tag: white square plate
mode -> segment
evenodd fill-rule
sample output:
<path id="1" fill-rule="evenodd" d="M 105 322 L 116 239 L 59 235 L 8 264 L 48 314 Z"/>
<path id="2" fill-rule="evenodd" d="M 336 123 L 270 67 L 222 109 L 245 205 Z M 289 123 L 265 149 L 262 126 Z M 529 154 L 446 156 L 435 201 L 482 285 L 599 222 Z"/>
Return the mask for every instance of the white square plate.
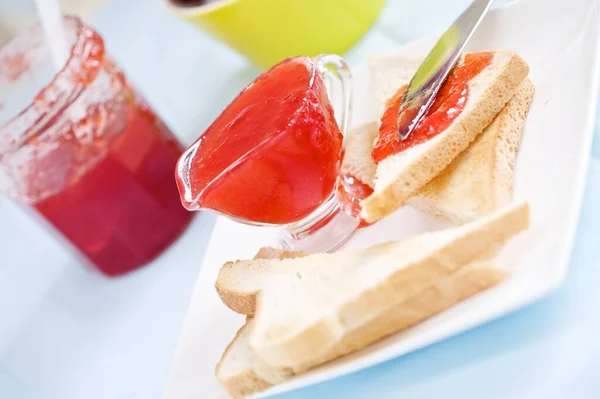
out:
<path id="1" fill-rule="evenodd" d="M 566 273 L 581 201 L 593 130 L 596 90 L 598 83 L 598 11 L 597 0 L 521 0 L 491 12 L 471 42 L 470 50 L 509 49 L 518 51 L 531 66 L 530 77 L 536 87 L 536 95 L 529 115 L 517 165 L 515 184 L 515 200 L 527 200 L 531 203 L 533 227 L 511 242 L 498 257 L 498 263 L 512 269 L 511 276 L 502 284 L 454 307 L 402 333 L 392 336 L 356 353 L 325 365 L 267 391 L 262 396 L 313 384 L 377 364 L 441 340 L 496 318 L 541 298 L 562 282 Z M 214 369 L 224 349 L 243 322 L 243 318 L 223 306 L 214 289 L 214 281 L 220 267 L 225 261 L 252 257 L 259 247 L 272 243 L 275 231 L 241 225 L 220 217 L 217 223 L 198 278 L 164 394 L 164 399 L 226 398 L 214 375 Z M 347 243 L 346 247 L 360 247 L 446 226 L 445 221 L 405 208 L 371 227 L 360 231 Z M 354 71 L 355 89 L 355 125 L 375 118 L 370 100 L 368 71 L 357 67 Z M 433 36 L 410 43 L 399 50 L 409 56 L 424 55 L 438 37 Z"/>

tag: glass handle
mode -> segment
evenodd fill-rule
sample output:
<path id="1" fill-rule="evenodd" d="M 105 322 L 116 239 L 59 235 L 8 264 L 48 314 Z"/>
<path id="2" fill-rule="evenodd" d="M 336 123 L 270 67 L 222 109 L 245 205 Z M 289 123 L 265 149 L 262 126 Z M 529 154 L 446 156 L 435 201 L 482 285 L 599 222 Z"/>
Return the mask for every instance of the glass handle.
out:
<path id="1" fill-rule="evenodd" d="M 352 75 L 349 66 L 343 58 L 337 55 L 331 54 L 322 54 L 313 59 L 325 81 L 332 79 L 336 79 L 341 83 L 342 89 L 342 110 L 340 124 L 340 130 L 343 136 L 346 136 L 351 123 L 353 98 L 353 90 Z M 331 94 L 328 89 L 328 94 L 331 100 Z"/>

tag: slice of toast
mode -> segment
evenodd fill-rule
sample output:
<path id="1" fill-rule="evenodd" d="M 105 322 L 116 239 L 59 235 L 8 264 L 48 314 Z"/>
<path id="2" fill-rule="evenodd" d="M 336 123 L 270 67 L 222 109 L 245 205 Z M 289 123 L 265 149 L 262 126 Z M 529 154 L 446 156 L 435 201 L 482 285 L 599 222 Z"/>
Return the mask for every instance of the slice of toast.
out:
<path id="1" fill-rule="evenodd" d="M 366 249 L 342 251 L 331 254 L 315 254 L 300 258 L 279 260 L 264 259 L 226 263 L 219 272 L 216 287 L 223 302 L 232 309 L 236 309 L 239 302 L 235 296 L 254 299 L 245 303 L 254 303 L 255 309 L 247 309 L 249 314 L 254 314 L 253 325 L 247 337 L 249 346 L 259 365 L 265 365 L 270 370 L 259 374 L 282 377 L 300 373 L 322 363 L 363 347 L 410 324 L 402 317 L 391 317 L 395 309 L 442 280 L 450 277 L 464 266 L 478 261 L 497 251 L 509 238 L 528 227 L 529 223 L 528 205 L 520 204 L 502 210 L 478 221 L 451 229 L 423 234 L 400 241 L 382 244 Z M 429 302 L 421 298 L 417 303 Z"/>
<path id="2" fill-rule="evenodd" d="M 505 277 L 505 270 L 483 262 L 477 262 L 461 268 L 456 272 L 443 279 L 372 321 L 344 337 L 331 352 L 348 353 L 362 348 L 365 343 L 376 339 L 408 328 L 500 282 Z M 266 390 L 271 386 L 282 382 L 292 376 L 289 369 L 279 370 L 262 363 L 249 346 L 249 339 L 254 323 L 252 318 L 248 318 L 245 324 L 238 332 L 223 354 L 216 370 L 216 377 L 233 398 L 242 398 Z"/>
<path id="3" fill-rule="evenodd" d="M 494 118 L 510 99 L 527 76 L 529 69 L 527 64 L 517 53 L 510 51 L 494 51 L 492 63 L 469 82 L 469 96 L 465 108 L 449 127 L 428 141 L 386 158 L 377 164 L 374 193 L 361 202 L 362 209 L 361 216 L 368 222 L 375 222 L 401 207 L 423 187 L 446 168 L 460 153 L 466 149 Z M 377 62 L 371 61 L 371 67 L 376 68 Z"/>
<path id="4" fill-rule="evenodd" d="M 454 161 L 436 177 L 422 188 L 415 196 L 409 199 L 408 203 L 426 212 L 447 217 L 455 223 L 460 224 L 479 218 L 509 204 L 512 200 L 513 172 L 527 114 L 533 98 L 534 88 L 530 80 L 526 79 L 513 97 L 502 110 L 467 149 L 458 155 Z M 376 166 L 370 154 L 377 131 L 377 123 L 371 122 L 357 127 L 348 133 L 346 150 L 341 169 L 343 173 L 349 173 L 373 188 Z M 410 79 L 411 73 L 406 73 L 406 79 Z M 407 70 L 405 66 L 402 71 Z"/>
<path id="5" fill-rule="evenodd" d="M 531 81 L 526 79 L 516 93 L 481 135 L 445 169 L 419 191 L 417 195 L 409 200 L 410 204 L 421 210 L 436 215 L 444 215 L 455 223 L 460 224 L 479 218 L 509 204 L 512 200 L 514 169 L 527 115 L 533 98 L 535 89 Z"/>

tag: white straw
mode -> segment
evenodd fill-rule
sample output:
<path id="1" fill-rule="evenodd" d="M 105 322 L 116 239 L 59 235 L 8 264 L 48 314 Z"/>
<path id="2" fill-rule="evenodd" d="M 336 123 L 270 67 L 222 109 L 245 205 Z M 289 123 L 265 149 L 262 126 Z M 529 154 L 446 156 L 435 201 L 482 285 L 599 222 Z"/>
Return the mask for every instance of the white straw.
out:
<path id="1" fill-rule="evenodd" d="M 68 52 L 68 48 L 67 39 L 63 24 L 62 15 L 59 4 L 57 0 L 34 0 L 35 2 L 40 22 L 45 33 L 55 66 L 57 70 L 61 69 L 67 60 Z"/>

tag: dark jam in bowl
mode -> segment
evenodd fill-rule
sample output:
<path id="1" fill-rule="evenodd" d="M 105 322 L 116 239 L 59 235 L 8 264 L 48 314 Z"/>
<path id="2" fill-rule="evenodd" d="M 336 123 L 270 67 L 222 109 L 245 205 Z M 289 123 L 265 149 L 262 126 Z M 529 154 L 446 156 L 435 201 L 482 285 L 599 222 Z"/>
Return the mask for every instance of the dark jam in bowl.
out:
<path id="1" fill-rule="evenodd" d="M 169 0 L 171 3 L 177 6 L 188 7 L 195 7 L 219 2 L 221 0 Z"/>

